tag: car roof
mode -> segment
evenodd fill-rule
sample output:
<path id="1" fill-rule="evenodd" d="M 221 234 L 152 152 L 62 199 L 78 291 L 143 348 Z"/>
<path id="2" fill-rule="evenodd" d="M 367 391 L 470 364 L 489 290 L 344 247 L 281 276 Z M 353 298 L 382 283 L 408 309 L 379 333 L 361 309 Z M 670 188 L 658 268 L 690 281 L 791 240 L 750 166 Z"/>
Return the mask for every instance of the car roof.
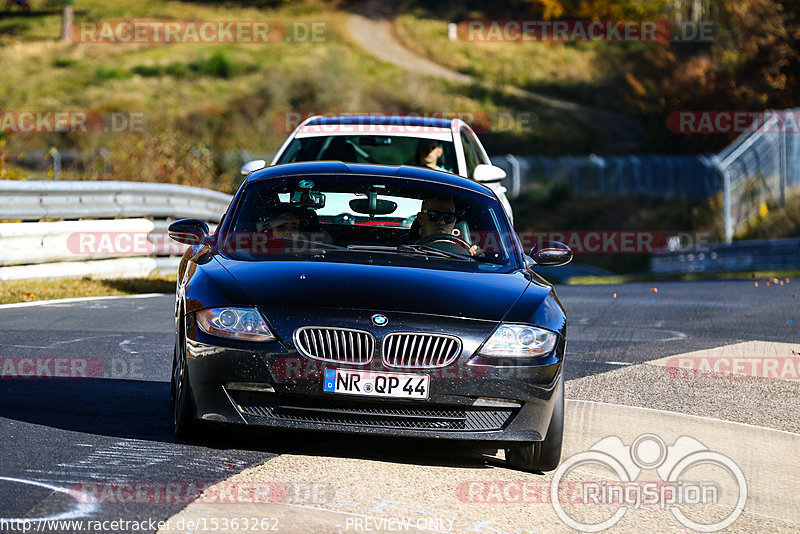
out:
<path id="1" fill-rule="evenodd" d="M 467 189 L 494 198 L 489 188 L 472 180 L 450 173 L 413 166 L 397 166 L 370 164 L 345 163 L 338 161 L 313 161 L 283 164 L 267 167 L 250 173 L 246 179 L 245 183 L 267 180 L 271 178 L 295 175 L 331 174 L 346 175 L 369 175 L 412 179 Z"/>
<path id="2" fill-rule="evenodd" d="M 345 125 L 390 125 L 420 127 L 424 127 L 443 128 L 450 129 L 452 124 L 452 120 L 440 118 L 408 116 L 366 116 L 321 116 L 312 118 L 304 125 L 309 126 L 334 125 L 340 124 Z"/>

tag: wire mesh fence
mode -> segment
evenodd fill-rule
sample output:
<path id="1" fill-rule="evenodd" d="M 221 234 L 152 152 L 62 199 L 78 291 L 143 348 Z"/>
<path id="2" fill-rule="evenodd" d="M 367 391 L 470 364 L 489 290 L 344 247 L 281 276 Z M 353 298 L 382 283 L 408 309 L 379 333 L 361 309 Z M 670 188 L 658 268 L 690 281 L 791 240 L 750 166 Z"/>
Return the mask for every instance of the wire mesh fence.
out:
<path id="1" fill-rule="evenodd" d="M 766 112 L 754 122 L 749 131 L 744 133 L 716 156 L 715 162 L 723 177 L 724 201 L 724 225 L 726 241 L 730 243 L 735 234 L 756 219 L 769 202 L 785 202 L 787 191 L 800 186 L 800 129 L 798 123 L 800 108 L 789 110 Z"/>
<path id="2" fill-rule="evenodd" d="M 711 156 L 699 155 L 682 156 L 668 155 L 646 155 L 641 154 L 615 157 L 602 157 L 594 155 L 579 157 L 566 156 L 557 158 L 533 156 L 512 156 L 517 162 L 519 178 L 517 192 L 524 192 L 538 184 L 547 183 L 566 186 L 571 190 L 573 198 L 589 196 L 607 196 L 633 194 L 667 199 L 676 198 L 686 198 L 701 200 L 712 196 L 722 189 L 722 177 Z M 508 156 L 492 158 L 493 163 L 503 168 L 509 176 L 506 188 L 513 191 L 515 169 Z"/>
<path id="3" fill-rule="evenodd" d="M 730 243 L 735 235 L 762 214 L 768 203 L 784 203 L 788 191 L 800 187 L 800 108 L 788 110 L 766 112 L 754 120 L 751 126 L 730 145 L 716 155 L 632 155 L 613 157 L 602 157 L 595 155 L 576 157 L 502 156 L 491 159 L 495 164 L 505 169 L 509 176 L 505 185 L 513 197 L 540 184 L 550 184 L 568 186 L 574 198 L 589 196 L 609 196 L 631 194 L 667 199 L 680 198 L 703 200 L 722 192 L 724 202 L 723 219 L 726 242 Z"/>

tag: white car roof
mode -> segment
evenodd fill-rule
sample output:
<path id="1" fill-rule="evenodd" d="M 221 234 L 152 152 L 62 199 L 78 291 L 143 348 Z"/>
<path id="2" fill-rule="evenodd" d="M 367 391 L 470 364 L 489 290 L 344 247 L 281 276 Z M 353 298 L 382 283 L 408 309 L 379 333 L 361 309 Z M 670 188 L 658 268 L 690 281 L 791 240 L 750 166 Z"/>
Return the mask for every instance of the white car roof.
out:
<path id="1" fill-rule="evenodd" d="M 294 138 L 306 138 L 326 136 L 349 135 L 383 135 L 399 137 L 408 137 L 432 139 L 443 141 L 453 141 L 452 129 L 448 128 L 429 127 L 425 126 L 397 125 L 361 124 L 323 124 L 321 125 L 303 125 L 296 134 Z"/>

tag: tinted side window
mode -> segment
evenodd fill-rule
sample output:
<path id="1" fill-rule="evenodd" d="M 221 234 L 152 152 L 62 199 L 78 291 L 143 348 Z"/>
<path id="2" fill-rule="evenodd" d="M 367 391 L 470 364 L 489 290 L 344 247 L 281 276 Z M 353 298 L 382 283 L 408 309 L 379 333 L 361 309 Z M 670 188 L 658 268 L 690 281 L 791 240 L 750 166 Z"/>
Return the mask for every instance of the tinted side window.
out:
<path id="1" fill-rule="evenodd" d="M 466 132 L 462 130 L 461 134 L 461 139 L 463 147 L 465 159 L 467 167 L 467 177 L 472 178 L 474 170 L 478 163 L 476 157 L 472 144 Z"/>
<path id="2" fill-rule="evenodd" d="M 483 153 L 479 147 L 481 146 L 479 142 L 471 131 L 465 130 L 468 136 L 471 141 L 472 147 L 475 154 L 476 160 L 479 164 L 484 163 L 491 163 L 483 158 Z"/>

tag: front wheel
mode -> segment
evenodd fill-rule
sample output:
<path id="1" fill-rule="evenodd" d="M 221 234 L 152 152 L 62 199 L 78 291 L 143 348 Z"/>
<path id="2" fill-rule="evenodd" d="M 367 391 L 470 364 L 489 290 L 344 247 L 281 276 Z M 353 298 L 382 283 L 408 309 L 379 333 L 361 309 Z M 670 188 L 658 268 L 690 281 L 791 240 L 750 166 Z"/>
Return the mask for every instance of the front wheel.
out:
<path id="1" fill-rule="evenodd" d="M 197 422 L 193 416 L 193 409 L 186 365 L 185 346 L 185 324 L 182 316 L 179 326 L 176 342 L 175 359 L 173 366 L 173 372 L 171 388 L 172 392 L 174 432 L 176 438 L 183 439 L 191 439 L 197 435 Z"/>
<path id="2" fill-rule="evenodd" d="M 557 468 L 560 461 L 563 437 L 564 407 L 564 381 L 562 376 L 557 387 L 555 403 L 550 423 L 544 441 L 531 442 L 520 448 L 506 449 L 505 452 L 507 464 L 513 468 L 525 471 L 551 471 Z"/>

